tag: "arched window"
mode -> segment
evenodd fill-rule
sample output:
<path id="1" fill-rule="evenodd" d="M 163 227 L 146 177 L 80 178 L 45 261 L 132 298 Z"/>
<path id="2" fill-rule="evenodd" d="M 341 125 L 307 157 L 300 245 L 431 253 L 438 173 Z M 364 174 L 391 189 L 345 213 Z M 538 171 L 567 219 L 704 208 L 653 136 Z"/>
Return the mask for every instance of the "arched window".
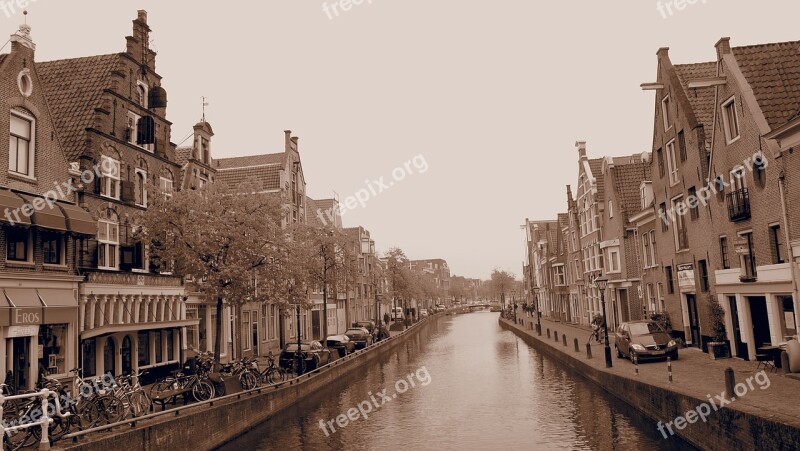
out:
<path id="1" fill-rule="evenodd" d="M 114 376 L 116 375 L 115 366 L 115 344 L 114 339 L 110 337 L 105 340 L 104 357 L 104 373 L 109 373 Z"/>
<path id="2" fill-rule="evenodd" d="M 118 215 L 110 208 L 98 222 L 98 233 L 97 237 L 98 243 L 98 268 L 103 269 L 110 269 L 114 270 L 118 269 L 119 263 L 118 255 L 119 251 L 119 224 Z"/>
<path id="3" fill-rule="evenodd" d="M 173 194 L 173 178 L 172 174 L 169 170 L 165 169 L 161 173 L 160 180 L 160 184 L 159 182 L 161 192 L 167 200 L 171 199 Z"/>
<path id="4" fill-rule="evenodd" d="M 137 206 L 147 207 L 147 173 L 146 169 L 136 168 L 135 171 L 135 200 Z"/>

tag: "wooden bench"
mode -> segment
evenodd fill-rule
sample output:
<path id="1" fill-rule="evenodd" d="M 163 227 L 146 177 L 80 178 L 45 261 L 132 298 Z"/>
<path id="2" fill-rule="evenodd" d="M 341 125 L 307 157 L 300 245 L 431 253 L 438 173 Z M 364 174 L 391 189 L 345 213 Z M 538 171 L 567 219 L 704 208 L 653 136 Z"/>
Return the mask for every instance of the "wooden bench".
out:
<path id="1" fill-rule="evenodd" d="M 169 403 L 175 406 L 178 396 L 183 396 L 183 405 L 187 405 L 193 388 L 189 387 L 190 388 L 182 388 L 159 392 L 157 395 L 151 398 L 154 405 L 159 403 L 162 411 L 166 410 L 166 404 Z"/>

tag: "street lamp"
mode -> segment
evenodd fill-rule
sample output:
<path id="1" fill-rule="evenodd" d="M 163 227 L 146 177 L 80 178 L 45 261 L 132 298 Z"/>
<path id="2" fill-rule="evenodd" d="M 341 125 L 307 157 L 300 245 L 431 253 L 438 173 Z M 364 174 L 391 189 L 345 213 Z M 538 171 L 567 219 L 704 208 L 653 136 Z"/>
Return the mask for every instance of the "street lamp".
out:
<path id="1" fill-rule="evenodd" d="M 517 308 L 515 296 L 516 295 L 516 291 L 514 288 L 511 293 L 512 295 L 512 304 L 514 319 L 515 325 L 517 322 Z"/>
<path id="2" fill-rule="evenodd" d="M 605 359 L 606 367 L 610 368 L 613 366 L 608 334 L 606 312 L 605 293 L 608 283 L 608 279 L 601 275 L 599 278 L 595 278 L 594 282 L 600 293 L 603 317 L 603 326 L 605 338 Z"/>
<path id="3" fill-rule="evenodd" d="M 541 315 L 541 303 L 539 299 L 538 293 L 539 289 L 537 286 L 532 288 L 534 298 L 537 302 L 536 306 L 537 324 L 537 330 L 538 336 L 542 336 Z"/>

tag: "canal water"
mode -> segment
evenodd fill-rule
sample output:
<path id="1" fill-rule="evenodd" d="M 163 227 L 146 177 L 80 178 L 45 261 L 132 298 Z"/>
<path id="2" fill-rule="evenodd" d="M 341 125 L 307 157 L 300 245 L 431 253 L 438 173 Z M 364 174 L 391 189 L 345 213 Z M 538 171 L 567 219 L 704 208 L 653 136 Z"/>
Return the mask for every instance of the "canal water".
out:
<path id="1" fill-rule="evenodd" d="M 540 354 L 511 332 L 499 328 L 497 313 L 477 312 L 446 317 L 425 330 L 382 361 L 330 387 L 329 392 L 303 402 L 221 448 L 222 451 L 259 450 L 499 450 L 691 450 L 691 446 L 675 438 L 664 439 L 653 422 L 592 384 Z"/>

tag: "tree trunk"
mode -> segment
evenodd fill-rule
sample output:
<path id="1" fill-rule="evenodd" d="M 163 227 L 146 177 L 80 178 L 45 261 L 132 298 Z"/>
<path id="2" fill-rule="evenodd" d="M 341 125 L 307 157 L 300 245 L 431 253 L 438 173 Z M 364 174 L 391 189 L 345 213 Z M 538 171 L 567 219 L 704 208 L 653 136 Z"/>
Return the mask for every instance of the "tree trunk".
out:
<path id="1" fill-rule="evenodd" d="M 223 298 L 218 296 L 216 307 L 216 321 L 215 328 L 216 332 L 215 337 L 215 347 L 214 356 L 215 362 L 220 362 L 222 337 L 222 326 L 223 304 Z"/>
<path id="2" fill-rule="evenodd" d="M 327 346 L 328 326 L 328 322 L 327 301 L 328 297 L 327 274 L 327 270 L 325 270 L 323 285 L 323 297 L 322 334 L 321 340 L 325 346 Z"/>

